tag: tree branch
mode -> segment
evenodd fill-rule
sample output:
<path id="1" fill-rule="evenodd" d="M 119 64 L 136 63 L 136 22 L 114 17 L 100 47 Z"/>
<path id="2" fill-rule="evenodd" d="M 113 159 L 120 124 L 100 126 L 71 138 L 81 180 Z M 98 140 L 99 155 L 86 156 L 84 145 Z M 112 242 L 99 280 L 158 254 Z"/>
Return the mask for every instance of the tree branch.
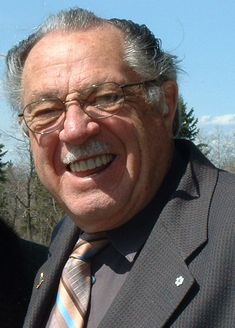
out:
<path id="1" fill-rule="evenodd" d="M 20 142 L 24 142 L 24 140 L 16 137 L 8 132 L 7 132 L 4 130 L 0 128 L 0 131 L 8 137 L 9 137 L 15 140 Z"/>

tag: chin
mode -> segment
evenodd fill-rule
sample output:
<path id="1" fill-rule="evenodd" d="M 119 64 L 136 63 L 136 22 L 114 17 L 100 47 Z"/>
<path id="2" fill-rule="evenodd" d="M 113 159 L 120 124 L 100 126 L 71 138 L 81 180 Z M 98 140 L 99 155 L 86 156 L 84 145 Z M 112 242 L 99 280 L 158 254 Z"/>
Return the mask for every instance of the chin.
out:
<path id="1" fill-rule="evenodd" d="M 71 204 L 65 208 L 66 213 L 70 216 L 78 227 L 83 230 L 87 232 L 94 232 L 105 231 L 113 229 L 121 225 L 125 222 L 125 218 L 123 206 L 120 212 L 120 208 L 114 200 L 105 198 L 99 200 L 96 198 L 94 202 L 86 200 L 87 201 L 80 201 L 75 204 Z"/>

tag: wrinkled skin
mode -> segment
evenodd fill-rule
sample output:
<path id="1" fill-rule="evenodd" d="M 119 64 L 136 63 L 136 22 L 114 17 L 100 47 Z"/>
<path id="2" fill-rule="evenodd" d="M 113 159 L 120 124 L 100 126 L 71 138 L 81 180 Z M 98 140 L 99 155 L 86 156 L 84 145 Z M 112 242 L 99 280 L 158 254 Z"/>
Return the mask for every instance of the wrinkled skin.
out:
<path id="1" fill-rule="evenodd" d="M 167 81 L 162 87 L 169 110 L 168 114 L 163 116 L 157 106 L 150 105 L 140 97 L 125 103 L 117 115 L 103 120 L 93 120 L 80 110 L 78 103 L 71 103 L 68 107 L 64 124 L 61 129 L 48 135 L 30 134 L 31 145 L 37 172 L 43 184 L 55 197 L 80 228 L 88 232 L 94 232 L 112 229 L 121 225 L 128 221 L 148 203 L 159 188 L 169 168 L 173 150 L 172 133 L 172 126 L 176 106 L 177 90 L 175 82 Z M 54 32 L 47 35 L 36 44 L 28 55 L 23 72 L 23 101 L 25 105 L 45 94 L 57 95 L 60 99 L 66 99 L 67 95 L 75 90 L 80 90 L 92 84 L 112 81 L 122 84 L 142 81 L 140 77 L 128 67 L 122 60 L 123 46 L 122 34 L 116 29 L 109 26 L 99 30 L 89 30 L 85 32 Z M 71 148 L 81 147 L 89 147 L 90 142 L 97 142 L 105 146 L 104 153 L 112 155 L 112 162 L 100 168 L 79 172 L 71 172 L 69 165 L 64 164 L 63 160 Z M 89 156 L 95 159 L 98 155 L 95 148 Z"/>

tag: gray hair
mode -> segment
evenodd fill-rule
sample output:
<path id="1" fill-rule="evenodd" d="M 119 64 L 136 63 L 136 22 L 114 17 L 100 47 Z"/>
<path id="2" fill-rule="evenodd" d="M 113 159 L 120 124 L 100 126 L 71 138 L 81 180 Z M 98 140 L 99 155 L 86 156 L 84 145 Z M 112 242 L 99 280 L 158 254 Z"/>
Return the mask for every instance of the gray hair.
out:
<path id="1" fill-rule="evenodd" d="M 161 45 L 161 40 L 156 38 L 150 30 L 144 25 L 140 25 L 128 20 L 114 18 L 112 19 L 104 19 L 97 16 L 92 12 L 79 8 L 75 8 L 65 11 L 61 11 L 54 15 L 49 16 L 47 20 L 32 34 L 27 38 L 9 50 L 6 59 L 7 70 L 6 75 L 6 91 L 9 102 L 14 110 L 20 111 L 22 106 L 21 102 L 22 88 L 22 74 L 25 62 L 30 51 L 39 40 L 49 33 L 57 30 L 69 32 L 101 28 L 109 23 L 122 31 L 124 39 L 124 60 L 143 80 L 147 79 L 157 79 L 160 84 L 168 80 L 172 80 L 176 81 L 178 69 L 178 62 L 176 57 L 162 50 Z M 156 99 L 157 91 L 157 85 L 155 91 L 151 88 L 147 90 L 150 101 L 154 101 L 154 96 Z M 178 120 L 178 112 L 174 121 Z M 174 130 L 179 127 L 177 125 Z"/>

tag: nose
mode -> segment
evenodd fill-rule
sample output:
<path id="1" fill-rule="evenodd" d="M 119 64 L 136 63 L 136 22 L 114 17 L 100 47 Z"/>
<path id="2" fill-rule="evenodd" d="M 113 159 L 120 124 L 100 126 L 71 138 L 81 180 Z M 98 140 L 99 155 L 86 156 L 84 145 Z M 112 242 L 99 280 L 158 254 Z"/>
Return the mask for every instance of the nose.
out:
<path id="1" fill-rule="evenodd" d="M 67 109 L 63 127 L 59 134 L 59 137 L 61 141 L 72 144 L 82 144 L 90 138 L 96 136 L 100 131 L 100 124 L 92 119 L 87 114 L 83 112 L 78 103 L 74 104 L 71 104 Z"/>

